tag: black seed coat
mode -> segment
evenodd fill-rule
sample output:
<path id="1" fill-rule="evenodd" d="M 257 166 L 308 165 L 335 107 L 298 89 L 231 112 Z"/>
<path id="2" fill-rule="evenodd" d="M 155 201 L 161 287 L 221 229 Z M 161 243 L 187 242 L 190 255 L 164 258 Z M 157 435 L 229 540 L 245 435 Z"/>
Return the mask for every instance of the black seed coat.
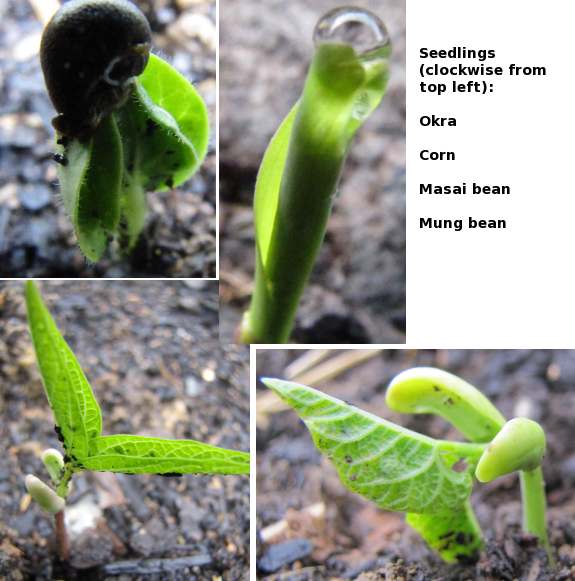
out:
<path id="1" fill-rule="evenodd" d="M 86 141 L 91 137 L 102 118 L 108 116 L 123 104 L 131 91 L 131 79 L 143 72 L 148 61 L 151 38 L 150 26 L 142 12 L 128 0 L 72 0 L 63 5 L 46 26 L 42 37 L 40 58 L 46 84 L 51 101 L 60 115 L 52 120 L 52 124 L 60 134 Z"/>

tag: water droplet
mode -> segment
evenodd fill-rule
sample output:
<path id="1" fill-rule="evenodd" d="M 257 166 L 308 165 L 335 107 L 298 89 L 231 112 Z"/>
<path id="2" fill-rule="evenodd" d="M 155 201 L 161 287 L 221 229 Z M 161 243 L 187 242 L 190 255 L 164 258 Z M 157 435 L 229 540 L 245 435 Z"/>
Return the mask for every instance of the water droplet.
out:
<path id="1" fill-rule="evenodd" d="M 390 38 L 385 26 L 379 18 L 369 11 L 353 7 L 342 7 L 333 10 L 324 15 L 318 22 L 314 30 L 313 39 L 315 47 L 324 42 L 336 42 L 348 44 L 352 46 L 357 56 L 365 60 L 371 60 L 389 57 L 391 51 Z"/>
<path id="2" fill-rule="evenodd" d="M 362 121 L 368 117 L 372 109 L 368 93 L 364 92 L 359 94 L 354 103 L 352 114 L 355 119 Z"/>

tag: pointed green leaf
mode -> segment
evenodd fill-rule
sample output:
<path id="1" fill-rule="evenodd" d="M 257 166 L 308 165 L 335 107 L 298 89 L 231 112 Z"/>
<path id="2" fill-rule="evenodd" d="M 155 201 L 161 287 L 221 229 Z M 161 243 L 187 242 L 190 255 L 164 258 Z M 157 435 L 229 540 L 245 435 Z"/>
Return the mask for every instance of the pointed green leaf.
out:
<path id="1" fill-rule="evenodd" d="M 265 267 L 269 244 L 276 214 L 281 181 L 294 119 L 297 108 L 297 102 L 274 135 L 266 151 L 258 173 L 255 190 L 254 205 L 254 221 L 256 233 L 257 250 L 261 257 L 261 263 Z"/>
<path id="2" fill-rule="evenodd" d="M 439 442 L 395 425 L 311 388 L 294 383 L 275 379 L 261 379 L 300 415 L 309 429 L 316 445 L 331 461 L 345 485 L 385 509 L 418 513 L 435 513 L 448 511 L 460 507 L 470 495 L 473 478 L 469 471 L 458 473 L 450 468 L 454 455 L 447 455 L 447 462 L 442 453 Z"/>
<path id="3" fill-rule="evenodd" d="M 469 502 L 465 501 L 464 505 L 454 510 L 437 514 L 408 514 L 406 521 L 422 535 L 431 548 L 438 552 L 445 561 L 463 564 L 475 563 L 478 559 L 483 546 L 481 530 Z"/>
<path id="4" fill-rule="evenodd" d="M 186 474 L 190 473 L 249 474 L 250 466 L 250 457 L 247 453 L 219 448 L 190 440 L 168 440 L 128 435 L 117 435 L 113 436 L 103 436 L 90 441 L 90 456 L 82 461 L 83 467 L 89 470 L 136 474 Z"/>
<path id="5" fill-rule="evenodd" d="M 88 441 L 101 433 L 101 413 L 90 387 L 76 358 L 62 337 L 44 303 L 33 281 L 28 280 L 26 284 L 26 301 L 31 335 L 42 378 L 49 402 L 54 414 L 56 425 L 60 429 L 63 443 L 68 455 L 80 461 L 88 455 Z"/>

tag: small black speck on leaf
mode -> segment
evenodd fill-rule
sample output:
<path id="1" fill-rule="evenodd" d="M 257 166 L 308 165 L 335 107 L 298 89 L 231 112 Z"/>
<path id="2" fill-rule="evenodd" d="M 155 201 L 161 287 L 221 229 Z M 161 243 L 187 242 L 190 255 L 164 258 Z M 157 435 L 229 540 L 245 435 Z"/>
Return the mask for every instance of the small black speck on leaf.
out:
<path id="1" fill-rule="evenodd" d="M 54 153 L 52 156 L 52 159 L 59 164 L 63 166 L 67 166 L 68 164 L 68 159 L 65 155 L 61 154 Z"/>
<path id="2" fill-rule="evenodd" d="M 165 477 L 180 477 L 184 475 L 180 473 L 170 472 L 165 472 L 167 473 L 160 474 L 158 475 Z"/>
<path id="3" fill-rule="evenodd" d="M 352 457 L 348 455 L 345 456 L 345 461 L 349 463 L 353 462 L 352 461 Z"/>
<path id="4" fill-rule="evenodd" d="M 356 474 L 352 474 L 350 477 L 351 482 L 352 481 L 355 481 L 357 477 L 357 475 Z"/>
<path id="5" fill-rule="evenodd" d="M 437 391 L 441 391 L 441 388 L 435 385 L 433 387 L 434 391 L 439 392 Z"/>
<path id="6" fill-rule="evenodd" d="M 147 119 L 146 122 L 146 137 L 151 137 L 158 124 L 151 119 Z"/>
<path id="7" fill-rule="evenodd" d="M 464 532 L 459 532 L 455 539 L 458 544 L 461 545 L 465 546 L 469 544 L 469 542 Z"/>
<path id="8" fill-rule="evenodd" d="M 64 442 L 64 438 L 62 434 L 61 428 L 59 426 L 55 425 L 54 428 L 54 430 L 57 435 L 58 440 L 63 443 Z"/>

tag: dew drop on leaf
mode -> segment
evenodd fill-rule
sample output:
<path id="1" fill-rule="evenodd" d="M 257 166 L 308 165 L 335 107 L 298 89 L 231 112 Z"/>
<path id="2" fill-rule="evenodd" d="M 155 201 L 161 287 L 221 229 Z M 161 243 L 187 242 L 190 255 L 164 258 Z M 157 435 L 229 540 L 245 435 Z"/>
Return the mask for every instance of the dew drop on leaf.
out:
<path id="1" fill-rule="evenodd" d="M 315 47 L 324 42 L 337 42 L 351 45 L 358 57 L 363 57 L 362 60 L 369 60 L 387 58 L 390 53 L 390 37 L 384 24 L 379 18 L 369 11 L 357 8 L 347 7 L 342 7 L 333 10 L 324 15 L 318 22 L 313 33 L 313 39 Z"/>

